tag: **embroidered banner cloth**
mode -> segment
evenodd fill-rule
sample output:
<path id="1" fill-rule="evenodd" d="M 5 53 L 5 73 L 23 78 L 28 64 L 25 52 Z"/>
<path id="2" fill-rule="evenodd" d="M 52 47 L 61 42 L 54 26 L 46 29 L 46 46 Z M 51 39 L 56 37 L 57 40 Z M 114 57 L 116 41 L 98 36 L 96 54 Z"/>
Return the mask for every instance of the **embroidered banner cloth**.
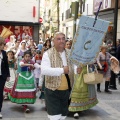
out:
<path id="1" fill-rule="evenodd" d="M 109 25 L 109 23 L 110 22 L 99 19 L 98 18 L 94 27 L 93 26 L 93 25 L 95 18 L 90 17 L 86 16 L 81 16 L 80 19 L 79 24 L 77 29 L 76 34 L 74 38 L 72 48 L 71 47 L 70 59 L 73 63 L 77 65 L 77 66 L 82 65 L 82 66 L 85 65 L 94 63 L 96 60 L 96 58 L 100 50 L 100 46 L 101 46 L 106 33 Z"/>

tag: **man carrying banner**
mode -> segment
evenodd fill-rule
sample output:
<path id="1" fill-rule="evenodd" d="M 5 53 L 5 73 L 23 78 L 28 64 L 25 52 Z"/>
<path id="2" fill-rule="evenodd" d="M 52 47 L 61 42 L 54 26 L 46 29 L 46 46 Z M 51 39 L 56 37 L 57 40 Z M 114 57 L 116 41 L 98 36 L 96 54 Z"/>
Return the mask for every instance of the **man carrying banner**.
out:
<path id="1" fill-rule="evenodd" d="M 53 39 L 54 45 L 54 47 L 53 47 L 44 53 L 43 56 L 41 66 L 41 71 L 42 75 L 45 75 L 45 99 L 47 108 L 48 116 L 50 120 L 63 120 L 66 118 L 68 111 L 68 104 L 69 96 L 71 88 L 71 84 L 73 83 L 73 72 L 72 65 L 69 60 L 69 53 L 65 48 L 65 34 L 64 34 L 61 32 L 57 32 L 54 36 L 54 41 Z"/>

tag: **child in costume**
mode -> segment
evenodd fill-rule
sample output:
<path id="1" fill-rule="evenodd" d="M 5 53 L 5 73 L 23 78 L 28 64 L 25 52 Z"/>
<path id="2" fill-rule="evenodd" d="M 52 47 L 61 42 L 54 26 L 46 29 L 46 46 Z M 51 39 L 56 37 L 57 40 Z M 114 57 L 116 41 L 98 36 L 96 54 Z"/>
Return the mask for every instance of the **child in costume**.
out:
<path id="1" fill-rule="evenodd" d="M 36 87 L 39 88 L 39 79 L 41 72 L 41 68 L 40 70 L 41 65 L 42 55 L 41 56 L 41 51 L 39 50 L 37 50 L 37 52 L 35 56 L 34 56 L 32 60 L 36 63 L 37 65 L 38 63 L 37 67 L 38 65 L 38 68 L 35 68 L 34 71 L 35 79 Z"/>
<path id="2" fill-rule="evenodd" d="M 10 92 L 13 87 L 16 77 L 16 73 L 15 69 L 17 68 L 16 64 L 16 60 L 14 56 L 14 52 L 12 51 L 8 51 L 7 54 L 8 58 L 8 62 L 10 73 L 10 81 L 6 81 L 4 89 L 5 93 L 4 99 L 6 99 L 4 100 L 8 99 L 8 93 L 10 93 Z"/>
<path id="3" fill-rule="evenodd" d="M 18 66 L 17 71 L 18 75 L 21 71 L 21 69 L 19 68 L 21 68 L 19 64 L 22 59 L 23 56 L 25 51 L 27 51 L 26 46 L 26 44 L 23 40 L 20 45 L 22 46 L 18 49 L 16 54 L 15 55 L 16 59 L 17 57 L 17 68 Z"/>
<path id="4" fill-rule="evenodd" d="M 35 65 L 34 61 L 31 60 L 31 53 L 28 51 L 27 50 L 24 54 L 23 58 L 21 62 L 19 64 L 21 68 L 21 72 L 19 73 L 18 77 L 15 82 L 14 86 L 9 96 L 9 97 L 11 101 L 11 102 L 19 104 L 24 104 L 22 105 L 24 110 L 26 113 L 30 111 L 30 110 L 26 104 L 34 104 L 36 100 L 36 88 L 34 82 L 34 76 L 33 71 L 35 67 Z"/>

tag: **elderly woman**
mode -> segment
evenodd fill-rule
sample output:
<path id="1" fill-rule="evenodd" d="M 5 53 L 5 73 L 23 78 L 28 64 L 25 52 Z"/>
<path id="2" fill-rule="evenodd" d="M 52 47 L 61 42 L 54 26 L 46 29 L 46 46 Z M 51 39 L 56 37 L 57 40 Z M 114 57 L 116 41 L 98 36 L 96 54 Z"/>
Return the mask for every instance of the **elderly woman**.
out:
<path id="1" fill-rule="evenodd" d="M 2 118 L 1 109 L 2 109 L 3 97 L 3 91 L 6 80 L 8 81 L 10 78 L 10 74 L 8 65 L 8 61 L 7 56 L 5 51 L 3 50 L 5 45 L 5 40 L 4 42 L 3 38 L 0 37 L 0 120 Z"/>
<path id="2" fill-rule="evenodd" d="M 111 61 L 116 61 L 118 63 L 117 59 L 114 57 L 113 58 L 111 54 L 107 52 L 107 47 L 108 46 L 104 45 L 102 46 L 101 47 L 101 52 L 99 54 L 97 58 L 97 63 L 99 67 L 100 73 L 102 73 L 104 77 L 105 81 L 105 92 L 111 94 L 111 92 L 108 88 L 111 75 L 111 62 L 114 63 Z M 100 88 L 100 84 L 97 84 L 97 91 L 100 92 L 101 92 Z"/>

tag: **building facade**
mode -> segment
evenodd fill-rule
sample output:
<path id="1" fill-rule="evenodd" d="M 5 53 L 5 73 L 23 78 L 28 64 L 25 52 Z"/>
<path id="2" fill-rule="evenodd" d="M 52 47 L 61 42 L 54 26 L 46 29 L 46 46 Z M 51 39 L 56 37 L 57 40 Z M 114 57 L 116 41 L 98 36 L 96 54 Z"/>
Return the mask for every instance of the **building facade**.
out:
<path id="1" fill-rule="evenodd" d="M 93 0 L 83 0 L 82 7 L 81 9 L 80 6 L 80 0 L 60 0 L 60 7 L 61 5 L 60 10 L 61 8 L 60 13 L 61 17 L 62 16 L 60 20 L 60 30 L 64 32 L 66 34 L 67 38 L 72 39 L 73 39 L 78 25 L 80 18 L 80 13 L 81 11 L 83 15 L 93 16 Z"/>
<path id="2" fill-rule="evenodd" d="M 114 20 L 114 12 L 115 4 L 115 0 L 98 0 L 94 0 L 94 8 L 93 6 L 94 13 L 96 13 L 100 3 L 102 1 L 102 6 L 98 16 L 100 20 L 101 19 L 106 20 L 110 22 L 109 29 L 108 27 L 108 32 L 106 38 L 106 40 L 111 40 L 112 42 L 113 38 L 113 34 Z M 120 39 L 120 0 L 119 0 L 118 7 L 119 8 L 118 11 L 118 20 L 117 35 L 117 39 Z"/>
<path id="3" fill-rule="evenodd" d="M 73 39 L 75 31 L 74 33 L 74 26 L 76 26 L 78 15 L 79 1 L 77 0 L 65 0 L 67 1 L 63 0 L 60 0 L 60 7 L 61 5 L 60 10 L 60 31 L 63 31 L 66 35 L 67 38 Z M 77 11 L 75 11 L 75 6 L 77 6 Z M 75 12 L 72 12 L 73 11 Z"/>
<path id="4" fill-rule="evenodd" d="M 26 34 L 30 34 L 28 35 L 32 36 L 35 41 L 38 41 L 39 37 L 39 27 L 40 23 L 39 25 L 40 9 L 40 0 L 0 0 L 0 16 L 1 14 L 0 21 L 0 32 L 2 31 L 3 27 L 3 26 L 8 28 L 9 27 L 11 31 L 12 31 L 14 35 L 15 34 L 18 39 L 23 39 L 25 35 Z"/>

